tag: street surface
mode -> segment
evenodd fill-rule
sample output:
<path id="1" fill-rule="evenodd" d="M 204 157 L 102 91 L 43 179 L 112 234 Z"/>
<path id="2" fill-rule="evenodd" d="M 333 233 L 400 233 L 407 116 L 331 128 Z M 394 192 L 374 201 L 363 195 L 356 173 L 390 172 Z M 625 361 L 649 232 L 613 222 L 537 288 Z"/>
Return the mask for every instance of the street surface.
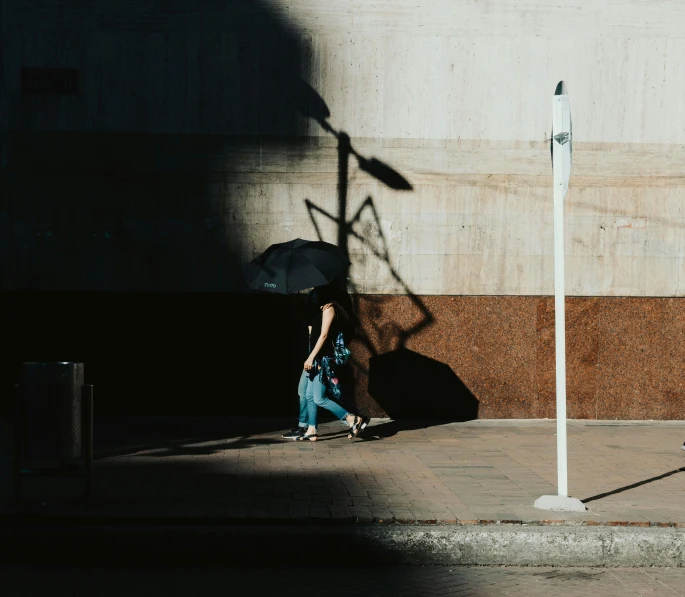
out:
<path id="1" fill-rule="evenodd" d="M 307 550 L 316 546 L 290 546 L 302 550 L 303 566 L 291 569 L 265 568 L 246 569 L 218 568 L 193 567 L 185 569 L 150 566 L 144 562 L 125 568 L 89 567 L 61 568 L 17 568 L 10 570 L 0 568 L 4 597 L 40 597 L 44 595 L 79 597 L 153 597 L 159 595 L 166 597 L 199 597 L 213 595 L 293 596 L 312 595 L 323 597 L 428 596 L 490 597 L 513 596 L 529 597 L 561 595 L 565 597 L 595 596 L 608 597 L 626 597 L 635 596 L 668 597 L 685 596 L 685 569 L 516 568 L 452 568 L 430 567 L 351 568 L 308 569 L 306 565 Z"/>

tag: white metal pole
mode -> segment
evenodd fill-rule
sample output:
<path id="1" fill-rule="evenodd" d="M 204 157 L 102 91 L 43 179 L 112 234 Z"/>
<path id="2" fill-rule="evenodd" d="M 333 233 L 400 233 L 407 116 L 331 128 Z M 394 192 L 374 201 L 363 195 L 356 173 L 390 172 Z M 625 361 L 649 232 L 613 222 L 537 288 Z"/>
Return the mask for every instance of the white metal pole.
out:
<path id="1" fill-rule="evenodd" d="M 564 258 L 564 196 L 565 192 L 564 177 L 564 162 L 560 144 L 553 138 L 554 148 L 553 153 L 554 195 L 554 265 L 555 287 L 555 338 L 556 360 L 556 403 L 557 439 L 558 495 L 568 497 L 567 450 L 566 390 L 565 317 Z M 568 105 L 568 98 L 564 95 L 554 95 L 553 100 L 553 114 L 554 132 L 561 130 L 569 130 L 563 128 L 564 112 Z"/>
<path id="2" fill-rule="evenodd" d="M 558 84 L 553 100 L 552 155 L 553 162 L 554 262 L 555 290 L 555 323 L 557 450 L 558 495 L 543 495 L 535 501 L 535 507 L 548 510 L 583 512 L 587 509 L 579 499 L 568 497 L 566 384 L 565 323 L 564 254 L 564 199 L 568 186 L 571 163 L 571 127 L 570 104 L 563 81 Z"/>

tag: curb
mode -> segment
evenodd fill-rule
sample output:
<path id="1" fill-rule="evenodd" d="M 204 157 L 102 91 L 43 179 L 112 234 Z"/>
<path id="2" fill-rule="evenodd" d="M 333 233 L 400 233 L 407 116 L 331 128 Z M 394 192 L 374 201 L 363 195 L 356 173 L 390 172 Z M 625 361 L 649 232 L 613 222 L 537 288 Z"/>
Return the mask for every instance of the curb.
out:
<path id="1" fill-rule="evenodd" d="M 465 526 L 521 526 L 528 527 L 535 526 L 596 527 L 685 528 L 685 522 L 600 520 L 536 519 L 525 520 L 521 519 L 420 519 L 396 517 L 367 517 L 345 516 L 331 518 L 306 516 L 298 517 L 246 517 L 186 515 L 173 516 L 165 515 L 143 515 L 91 514 L 87 512 L 80 514 L 63 514 L 51 512 L 0 513 L 0 530 L 2 526 L 23 525 L 43 525 L 47 524 L 92 526 L 97 525 L 128 525 L 209 526 L 213 527 L 232 526 L 328 526 L 332 527 L 347 526 Z"/>
<path id="2" fill-rule="evenodd" d="M 153 563 L 254 565 L 259 562 L 270 561 L 281 565 L 301 563 L 304 548 L 308 565 L 336 563 L 354 565 L 451 565 L 606 567 L 685 567 L 685 529 L 636 526 L 538 525 L 468 525 L 297 524 L 275 524 L 271 521 L 261 524 L 199 524 L 193 521 L 144 523 L 89 521 L 85 524 L 36 522 L 0 525 L 0 542 L 12 548 L 8 555 L 12 562 L 48 562 L 52 565 L 92 560 L 93 556 L 109 565 L 131 561 Z"/>

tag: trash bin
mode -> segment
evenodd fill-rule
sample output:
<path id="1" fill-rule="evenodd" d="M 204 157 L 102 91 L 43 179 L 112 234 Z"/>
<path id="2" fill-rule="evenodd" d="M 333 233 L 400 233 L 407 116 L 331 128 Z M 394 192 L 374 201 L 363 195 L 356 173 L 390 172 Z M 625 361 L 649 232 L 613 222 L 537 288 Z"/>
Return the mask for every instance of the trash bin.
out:
<path id="1" fill-rule="evenodd" d="M 84 384 L 84 364 L 76 362 L 28 362 L 22 364 L 20 382 L 17 387 L 17 402 L 18 406 L 16 434 L 17 441 L 15 459 L 15 493 L 18 500 L 20 494 L 21 478 L 26 475 L 81 476 L 86 478 L 86 495 L 89 491 L 92 456 L 92 386 Z"/>

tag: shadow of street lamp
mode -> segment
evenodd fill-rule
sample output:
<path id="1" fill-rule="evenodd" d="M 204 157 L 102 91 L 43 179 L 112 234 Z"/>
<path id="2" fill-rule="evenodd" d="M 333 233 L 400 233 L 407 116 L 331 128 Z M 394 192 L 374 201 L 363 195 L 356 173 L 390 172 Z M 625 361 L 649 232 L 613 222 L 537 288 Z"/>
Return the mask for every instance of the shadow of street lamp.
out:
<path id="1" fill-rule="evenodd" d="M 326 131 L 338 140 L 337 152 L 338 156 L 338 204 L 339 210 L 338 245 L 349 257 L 348 242 L 347 195 L 349 176 L 349 164 L 350 156 L 356 158 L 359 168 L 390 188 L 394 190 L 409 191 L 413 189 L 412 184 L 398 172 L 386 164 L 376 158 L 367 158 L 358 153 L 353 147 L 349 136 L 343 131 L 336 131 L 327 120 L 330 116 L 330 110 L 321 96 L 308 84 L 302 81 L 301 86 L 302 90 L 301 94 L 300 111 L 304 117 L 313 119 Z"/>

